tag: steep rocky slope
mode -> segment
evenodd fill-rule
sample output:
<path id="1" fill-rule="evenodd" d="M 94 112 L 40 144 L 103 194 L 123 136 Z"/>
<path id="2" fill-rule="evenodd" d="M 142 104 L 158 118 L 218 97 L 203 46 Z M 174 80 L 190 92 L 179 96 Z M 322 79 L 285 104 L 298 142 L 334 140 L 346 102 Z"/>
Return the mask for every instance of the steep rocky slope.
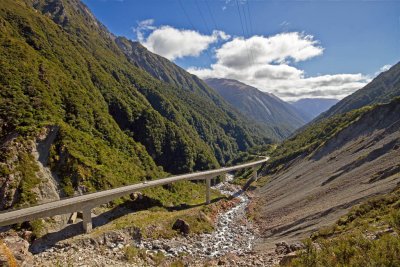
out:
<path id="1" fill-rule="evenodd" d="M 335 105 L 327 111 L 320 115 L 317 119 L 318 120 L 329 117 L 356 109 L 360 108 L 366 105 L 371 105 L 381 103 L 386 103 L 390 101 L 395 97 L 400 95 L 400 63 L 397 63 L 388 70 L 380 74 L 364 87 L 363 88 L 348 96 Z"/>
<path id="2" fill-rule="evenodd" d="M 266 171 L 270 175 L 268 184 L 258 190 L 258 200 L 255 205 L 256 217 L 260 224 L 263 238 L 260 242 L 260 248 L 273 245 L 279 240 L 297 240 L 305 237 L 320 227 L 329 225 L 345 213 L 352 206 L 371 196 L 386 193 L 394 189 L 400 183 L 400 99 L 398 98 L 388 104 L 372 107 L 365 107 L 360 110 L 334 117 L 310 126 L 301 133 L 281 145 L 278 149 Z"/>
<path id="3" fill-rule="evenodd" d="M 235 80 L 229 79 L 218 79 L 217 78 L 204 80 L 208 85 L 213 88 L 227 101 L 248 117 L 253 119 L 266 127 L 272 128 L 278 137 L 281 139 L 288 137 L 294 130 L 304 125 L 307 120 L 294 107 L 271 94 L 263 92 L 253 87 L 247 85 Z"/>

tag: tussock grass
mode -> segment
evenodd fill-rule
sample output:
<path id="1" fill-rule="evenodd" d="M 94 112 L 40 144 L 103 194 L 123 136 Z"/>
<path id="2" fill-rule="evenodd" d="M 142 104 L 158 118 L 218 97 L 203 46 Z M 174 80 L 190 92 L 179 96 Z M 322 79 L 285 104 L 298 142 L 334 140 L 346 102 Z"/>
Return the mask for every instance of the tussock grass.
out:
<path id="1" fill-rule="evenodd" d="M 304 241 L 306 249 L 298 253 L 298 258 L 293 261 L 290 266 L 368 266 L 400 266 L 400 188 L 388 194 L 370 199 L 364 203 L 355 207 L 346 215 L 340 218 L 335 224 L 330 227 L 325 228 L 312 235 L 310 239 Z"/>

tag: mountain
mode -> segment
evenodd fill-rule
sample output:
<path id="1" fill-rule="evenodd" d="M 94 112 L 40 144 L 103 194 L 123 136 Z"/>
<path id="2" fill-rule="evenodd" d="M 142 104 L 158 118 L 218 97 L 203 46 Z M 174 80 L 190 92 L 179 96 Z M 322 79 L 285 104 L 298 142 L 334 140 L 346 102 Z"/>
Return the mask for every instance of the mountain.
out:
<path id="1" fill-rule="evenodd" d="M 235 156 L 237 152 L 270 140 L 267 133 L 253 124 L 247 124 L 234 112 L 211 105 L 203 110 L 190 107 L 205 104 L 198 94 L 189 92 L 178 97 L 175 91 L 180 89 L 175 86 L 156 79 L 147 72 L 131 63 L 115 41 L 115 37 L 98 21 L 80 0 L 3 0 L 0 10 L 0 115 L 0 194 L 2 198 L 1 208 L 40 202 L 80 193 L 91 192 L 164 176 L 168 173 L 181 173 L 213 168 Z M 149 193 L 156 197 L 172 193 L 168 189 L 160 188 Z"/>
<path id="2" fill-rule="evenodd" d="M 353 254 L 345 259 L 341 264 L 362 266 L 366 263 L 386 266 L 398 258 L 398 254 L 389 255 L 391 251 L 396 250 L 400 241 L 397 235 L 386 234 L 385 229 L 396 232 L 400 229 L 400 214 L 398 210 L 400 174 L 400 99 L 399 95 L 400 65 L 398 64 L 387 71 L 379 75 L 367 85 L 339 102 L 305 126 L 298 130 L 297 134 L 286 140 L 273 151 L 269 163 L 264 167 L 263 171 L 268 182 L 257 190 L 252 216 L 260 228 L 260 232 L 263 237 L 258 245 L 258 249 L 272 249 L 274 244 L 283 241 L 296 242 L 309 236 L 313 240 L 305 243 L 306 251 L 296 260 L 294 266 L 308 266 L 310 262 L 328 266 L 336 266 L 339 255 L 344 251 L 353 250 Z M 315 250 L 315 244 L 321 246 L 322 250 Z M 368 235 L 375 236 L 372 240 Z"/>
<path id="3" fill-rule="evenodd" d="M 400 96 L 400 63 L 397 63 L 388 70 L 380 74 L 376 77 L 369 83 L 361 89 L 350 95 L 345 98 L 332 107 L 327 111 L 320 115 L 317 119 L 321 119 L 333 116 L 334 115 L 344 113 L 356 109 L 360 108 L 366 105 L 370 105 L 389 102 L 392 99 L 397 96 Z"/>
<path id="4" fill-rule="evenodd" d="M 314 98 L 304 98 L 291 103 L 297 110 L 303 114 L 303 118 L 307 118 L 306 122 L 308 122 L 327 110 L 334 105 L 340 101 L 336 99 Z"/>
<path id="5" fill-rule="evenodd" d="M 272 94 L 263 92 L 255 88 L 235 80 L 229 79 L 219 79 L 214 78 L 204 80 L 209 86 L 213 88 L 227 101 L 248 117 L 267 127 L 272 127 L 281 140 L 282 139 L 286 138 L 298 128 L 305 124 L 306 120 L 301 116 L 297 110 L 290 105 Z"/>
<path id="6" fill-rule="evenodd" d="M 298 134 L 282 143 L 272 154 L 270 163 L 264 169 L 269 181 L 266 185 L 258 189 L 256 207 L 258 219 L 264 239 L 261 246 L 268 246 L 282 240 L 290 241 L 302 239 L 316 230 L 331 224 L 344 214 L 353 206 L 373 196 L 385 194 L 393 190 L 398 186 L 400 179 L 400 123 L 398 114 L 400 114 L 400 98 L 396 98 L 389 103 L 364 107 L 328 118 L 311 124 Z"/>
<path id="7" fill-rule="evenodd" d="M 281 138 L 276 132 L 274 128 L 267 125 L 261 127 L 241 114 L 234 108 L 212 88 L 211 88 L 202 80 L 183 69 L 167 59 L 151 52 L 138 42 L 131 41 L 123 37 L 117 37 L 116 42 L 132 64 L 146 71 L 156 78 L 173 86 L 171 91 L 163 91 L 162 93 L 170 98 L 181 103 L 182 106 L 186 105 L 188 112 L 200 114 L 203 118 L 201 119 L 202 123 L 192 120 L 193 115 L 188 119 L 188 123 L 192 124 L 201 135 L 204 140 L 219 154 L 220 147 L 225 146 L 213 137 L 216 133 L 231 132 L 231 130 L 225 130 L 229 124 L 229 120 L 235 119 L 237 124 L 239 124 L 247 129 L 249 133 L 257 133 L 257 136 L 266 136 L 276 140 Z M 221 155 L 218 159 L 225 163 L 228 158 Z M 201 125 L 208 122 L 211 125 Z"/>
<path id="8" fill-rule="evenodd" d="M 145 70 L 154 77 L 162 81 L 166 82 L 179 88 L 179 89 L 192 91 L 210 98 L 212 102 L 221 105 L 218 101 L 223 102 L 222 99 L 218 99 L 218 95 L 213 92 L 203 81 L 196 76 L 191 74 L 167 59 L 150 51 L 138 42 L 129 40 L 124 37 L 117 37 L 115 40 L 118 45 L 125 54 L 130 62 L 139 67 Z"/>

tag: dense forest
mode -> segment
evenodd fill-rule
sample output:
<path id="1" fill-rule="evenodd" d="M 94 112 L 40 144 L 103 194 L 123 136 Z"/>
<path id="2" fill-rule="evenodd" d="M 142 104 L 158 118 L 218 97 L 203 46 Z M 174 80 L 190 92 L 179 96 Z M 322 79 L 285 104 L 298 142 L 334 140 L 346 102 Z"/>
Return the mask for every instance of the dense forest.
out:
<path id="1" fill-rule="evenodd" d="M 219 99 L 207 108 L 193 109 L 189 107 L 204 104 L 204 99 L 197 94 L 175 94 L 176 85 L 166 83 L 154 78 L 148 73 L 130 62 L 115 42 L 115 37 L 93 16 L 85 5 L 79 1 L 44 0 L 38 1 L 6 0 L 0 8 L 0 48 L 1 52 L 0 69 L 0 137 L 2 141 L 1 158 L 2 195 L 8 200 L 1 207 L 7 207 L 14 202 L 36 202 L 39 194 L 33 190 L 45 182 L 37 174 L 40 166 L 32 153 L 36 148 L 36 143 L 49 137 L 49 132 L 55 132 L 54 141 L 46 148 L 48 156 L 41 160 L 50 166 L 62 189 L 62 195 L 71 195 L 80 185 L 87 192 L 165 176 L 169 173 L 182 173 L 213 168 L 228 161 L 238 152 L 271 140 L 266 131 L 251 123 L 245 126 L 243 118 Z"/>

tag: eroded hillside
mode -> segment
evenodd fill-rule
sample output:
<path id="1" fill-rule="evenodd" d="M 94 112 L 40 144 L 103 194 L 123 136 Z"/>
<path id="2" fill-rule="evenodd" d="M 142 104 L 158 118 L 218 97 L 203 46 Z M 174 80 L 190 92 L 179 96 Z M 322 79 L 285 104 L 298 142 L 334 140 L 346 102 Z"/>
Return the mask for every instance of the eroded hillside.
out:
<path id="1" fill-rule="evenodd" d="M 300 240 L 322 226 L 330 225 L 334 221 L 347 212 L 350 207 L 372 196 L 387 193 L 394 189 L 400 180 L 400 100 L 397 99 L 388 104 L 372 107 L 367 107 L 362 110 L 337 117 L 321 123 L 329 123 L 334 130 L 321 130 L 317 124 L 283 144 L 277 151 L 275 157 L 269 166 L 271 171 L 268 184 L 258 190 L 258 200 L 255 205 L 256 217 L 260 224 L 263 239 L 260 243 L 260 247 L 271 246 L 279 240 Z M 280 155 L 285 147 L 291 149 Z"/>

